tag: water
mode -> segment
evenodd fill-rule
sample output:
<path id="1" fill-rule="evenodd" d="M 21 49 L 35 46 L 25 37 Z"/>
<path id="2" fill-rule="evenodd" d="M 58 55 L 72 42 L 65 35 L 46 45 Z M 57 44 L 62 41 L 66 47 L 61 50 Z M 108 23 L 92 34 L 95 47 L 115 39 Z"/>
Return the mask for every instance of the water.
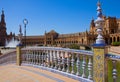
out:
<path id="1" fill-rule="evenodd" d="M 6 43 L 5 47 L 14 48 L 20 43 L 20 42 L 16 40 L 13 38 L 8 42 L 6 39 Z"/>

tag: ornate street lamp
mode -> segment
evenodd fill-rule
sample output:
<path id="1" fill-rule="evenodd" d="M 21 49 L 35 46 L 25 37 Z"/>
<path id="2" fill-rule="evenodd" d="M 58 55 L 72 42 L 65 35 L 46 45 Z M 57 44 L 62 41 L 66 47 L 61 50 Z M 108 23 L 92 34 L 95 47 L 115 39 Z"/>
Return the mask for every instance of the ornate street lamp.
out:
<path id="1" fill-rule="evenodd" d="M 25 40 L 24 45 L 26 48 L 26 25 L 28 24 L 28 20 L 26 19 L 23 20 L 24 28 L 24 38 Z"/>

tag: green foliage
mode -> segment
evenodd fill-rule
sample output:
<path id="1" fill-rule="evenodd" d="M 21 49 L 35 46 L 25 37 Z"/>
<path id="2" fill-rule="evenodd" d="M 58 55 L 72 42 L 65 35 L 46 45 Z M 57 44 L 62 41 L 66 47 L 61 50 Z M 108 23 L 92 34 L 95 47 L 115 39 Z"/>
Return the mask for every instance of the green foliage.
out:
<path id="1" fill-rule="evenodd" d="M 86 45 L 85 50 L 91 50 L 91 48 L 87 46 Z"/>
<path id="2" fill-rule="evenodd" d="M 79 49 L 79 45 L 75 44 L 72 44 L 68 47 L 71 49 Z"/>
<path id="3" fill-rule="evenodd" d="M 120 46 L 120 42 L 112 42 L 112 45 L 115 46 Z"/>

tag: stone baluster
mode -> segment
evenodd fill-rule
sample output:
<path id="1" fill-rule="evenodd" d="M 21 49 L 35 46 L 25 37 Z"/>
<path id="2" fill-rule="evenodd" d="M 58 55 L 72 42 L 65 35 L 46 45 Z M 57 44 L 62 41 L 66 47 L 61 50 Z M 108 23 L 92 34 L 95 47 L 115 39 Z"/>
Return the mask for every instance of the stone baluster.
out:
<path id="1" fill-rule="evenodd" d="M 34 64 L 33 54 L 33 50 L 31 56 L 32 64 Z"/>
<path id="2" fill-rule="evenodd" d="M 75 62 L 74 57 L 74 53 L 70 54 L 72 55 L 71 63 L 72 69 L 71 74 L 75 74 L 74 69 L 74 62 L 75 64 L 74 60 Z"/>
<path id="3" fill-rule="evenodd" d="M 39 65 L 41 65 L 41 51 L 39 51 L 38 54 L 39 61 Z"/>
<path id="4" fill-rule="evenodd" d="M 11 58 L 12 54 L 11 56 L 7 57 L 10 59 L 10 64 L 12 60 L 12 56 Z"/>
<path id="5" fill-rule="evenodd" d="M 86 77 L 85 73 L 86 63 L 85 55 L 83 55 L 83 59 L 82 66 L 83 72 L 82 77 L 85 78 Z"/>
<path id="6" fill-rule="evenodd" d="M 112 60 L 113 66 L 112 74 L 113 78 L 113 82 L 116 82 L 117 76 L 116 64 L 116 60 Z"/>
<path id="7" fill-rule="evenodd" d="M 5 63 L 6 59 L 8 64 L 9 60 L 9 57 L 7 56 L 4 61 Z"/>
<path id="8" fill-rule="evenodd" d="M 26 58 L 26 60 L 29 65 L 30 59 L 29 55 L 30 56 L 28 49 L 26 54 L 25 52 Z"/>
<path id="9" fill-rule="evenodd" d="M 41 60 L 42 58 L 42 66 L 44 66 L 44 51 L 42 49 L 42 55 Z"/>
<path id="10" fill-rule="evenodd" d="M 30 56 L 30 64 L 32 64 L 32 52 L 31 50 L 29 54 Z"/>
<path id="11" fill-rule="evenodd" d="M 37 56 L 38 58 L 37 54 L 38 56 L 37 51 L 36 49 L 35 54 L 35 64 L 38 65 L 38 59 Z"/>
<path id="12" fill-rule="evenodd" d="M 35 64 L 34 62 L 35 65 L 37 63 L 36 58 L 36 54 L 37 56 L 36 51 L 35 49 L 34 54 L 34 60 Z"/>
<path id="13" fill-rule="evenodd" d="M 54 51 L 54 59 L 55 65 L 54 69 L 57 69 L 57 51 Z"/>
<path id="14" fill-rule="evenodd" d="M 51 51 L 51 60 L 52 64 L 51 62 L 51 68 L 54 68 L 54 58 L 53 51 Z"/>
<path id="15" fill-rule="evenodd" d="M 11 53 L 10 58 L 10 63 L 12 63 L 12 57 L 13 55 Z"/>
<path id="16" fill-rule="evenodd" d="M 30 50 L 26 56 L 28 55 L 28 64 L 31 64 L 31 57 Z"/>
<path id="17" fill-rule="evenodd" d="M 63 54 L 62 59 L 62 64 L 63 66 L 62 71 L 65 72 L 66 71 L 65 68 L 65 52 L 62 52 L 62 56 Z"/>
<path id="18" fill-rule="evenodd" d="M 31 50 L 31 64 L 33 64 L 33 52 Z"/>
<path id="19" fill-rule="evenodd" d="M 79 76 L 80 76 L 80 56 L 77 52 L 77 60 L 76 64 L 77 70 L 76 75 Z"/>
<path id="20" fill-rule="evenodd" d="M 59 55 L 58 60 L 58 66 L 59 64 L 58 70 L 61 71 L 61 53 L 62 52 L 58 51 Z"/>
<path id="21" fill-rule="evenodd" d="M 8 56 L 9 62 L 10 64 L 11 61 L 10 56 Z"/>
<path id="22" fill-rule="evenodd" d="M 90 79 L 91 81 L 92 77 L 92 60 L 91 56 L 89 56 L 88 69 L 89 72 L 88 79 Z"/>
<path id="23" fill-rule="evenodd" d="M 48 66 L 46 66 L 50 68 L 50 51 L 48 49 L 47 53 L 47 57 L 48 61 L 47 59 Z"/>
<path id="24" fill-rule="evenodd" d="M 8 62 L 10 63 L 10 59 L 11 61 L 10 56 L 9 54 L 8 59 L 9 61 Z"/>
<path id="25" fill-rule="evenodd" d="M 29 63 L 27 60 L 27 54 L 25 54 L 25 59 L 26 63 L 30 64 L 31 62 L 31 57 L 30 50 L 28 51 L 29 59 Z"/>
<path id="26" fill-rule="evenodd" d="M 33 64 L 35 64 L 35 51 L 33 51 Z"/>
<path id="27" fill-rule="evenodd" d="M 12 59 L 13 55 L 10 55 L 10 63 L 12 63 L 13 59 L 13 57 Z"/>
<path id="28" fill-rule="evenodd" d="M 39 51 L 37 51 L 37 59 L 36 57 L 37 61 L 37 65 L 39 65 Z"/>
<path id="29" fill-rule="evenodd" d="M 35 64 L 37 64 L 37 55 L 36 50 L 34 54 L 35 56 Z"/>
<path id="30" fill-rule="evenodd" d="M 28 49 L 26 54 L 25 52 L 24 55 L 25 63 L 28 63 Z"/>
<path id="31" fill-rule="evenodd" d="M 8 64 L 9 60 L 9 56 L 6 57 L 8 58 L 5 58 L 4 63 L 5 61 L 6 59 L 7 61 Z"/>
<path id="32" fill-rule="evenodd" d="M 67 73 L 70 73 L 70 53 L 67 52 Z"/>
<path id="33" fill-rule="evenodd" d="M 44 62 L 45 58 L 45 51 L 43 49 L 43 66 L 45 66 L 45 60 Z"/>
<path id="34" fill-rule="evenodd" d="M 11 60 L 9 55 L 8 58 L 10 64 L 10 60 Z"/>
<path id="35" fill-rule="evenodd" d="M 33 63 L 34 65 L 34 51 L 32 51 L 32 55 Z"/>
<path id="36" fill-rule="evenodd" d="M 33 61 L 32 57 L 33 59 L 32 55 L 32 51 L 30 49 L 30 58 L 31 60 L 30 59 L 32 65 Z"/>
<path id="37" fill-rule="evenodd" d="M 28 63 L 26 60 L 26 63 L 30 64 L 31 62 L 31 56 L 30 58 L 31 54 L 30 56 L 30 51 L 28 51 L 29 61 Z M 25 60 L 27 56 L 27 55 L 26 53 L 25 56 Z"/>
<path id="38" fill-rule="evenodd" d="M 47 65 L 46 61 L 47 63 L 47 54 L 45 49 L 44 51 L 45 55 L 44 56 L 44 64 L 45 68 Z"/>

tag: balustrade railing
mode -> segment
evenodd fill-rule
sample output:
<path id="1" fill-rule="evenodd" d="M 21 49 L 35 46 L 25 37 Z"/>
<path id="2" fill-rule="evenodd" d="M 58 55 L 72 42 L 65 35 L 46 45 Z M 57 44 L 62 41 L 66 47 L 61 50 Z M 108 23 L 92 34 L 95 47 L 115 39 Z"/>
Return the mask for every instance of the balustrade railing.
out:
<path id="1" fill-rule="evenodd" d="M 30 48 L 22 49 L 22 63 L 24 63 L 34 65 L 46 67 L 51 69 L 56 70 L 60 72 L 66 73 L 72 75 L 83 78 L 86 78 L 84 79 L 83 80 L 87 79 L 86 80 L 92 81 L 92 60 L 93 52 L 90 51 L 80 50 L 71 49 L 63 48 L 46 47 L 45 47 L 32 47 Z"/>
<path id="2" fill-rule="evenodd" d="M 63 48 L 46 47 L 34 47 L 32 48 L 32 47 L 30 48 L 22 49 L 22 63 L 26 63 L 27 64 L 40 66 L 50 68 L 48 69 L 52 69 L 58 71 L 62 73 L 64 73 L 68 74 L 73 75 L 80 78 L 80 81 L 82 78 L 82 81 L 86 81 L 90 82 L 90 81 L 92 82 L 93 80 L 93 71 L 96 71 L 94 70 L 93 69 L 93 52 L 91 51 L 79 50 Z M 117 79 L 118 78 L 117 75 L 116 62 L 120 60 L 120 56 L 115 56 L 110 54 L 106 54 L 105 60 L 111 60 L 112 62 L 113 67 L 112 70 L 109 70 L 112 72 L 112 76 L 113 82 L 117 82 L 116 78 Z M 106 71 L 108 71 L 107 68 Z"/>
<path id="3" fill-rule="evenodd" d="M 65 74 L 65 76 L 69 76 L 73 77 L 73 76 L 79 80 L 85 82 L 93 82 L 93 71 L 97 71 L 95 70 L 93 70 L 93 52 L 91 51 L 79 50 L 63 48 L 45 47 L 31 47 L 27 48 L 22 48 L 21 51 L 22 51 L 21 58 L 21 63 L 24 65 L 30 65 L 34 66 L 43 67 L 47 69 L 49 69 L 53 71 L 58 72 L 62 74 Z M 111 80 L 111 82 L 119 82 L 119 78 L 120 76 L 117 75 L 119 75 L 118 72 L 119 71 L 117 67 L 119 61 L 119 65 L 120 63 L 120 56 L 118 56 L 110 54 L 105 54 L 105 60 L 106 60 L 108 65 L 111 61 L 111 65 L 112 69 L 110 70 L 109 69 L 109 66 L 106 67 L 108 67 L 105 71 L 110 71 L 112 77 L 108 77 L 108 82 L 110 78 Z M 16 59 L 17 59 L 16 55 L 16 51 L 14 51 L 0 56 L 0 65 L 12 63 L 16 63 Z"/>
<path id="4" fill-rule="evenodd" d="M 120 78 L 120 76 L 118 77 L 118 73 L 119 69 L 118 71 L 119 68 L 117 70 L 117 64 L 119 67 L 120 64 L 120 56 L 119 55 L 107 54 L 106 57 L 107 58 L 109 62 L 107 62 L 112 64 L 111 67 L 112 65 L 112 70 L 109 70 L 113 73 L 109 75 L 113 76 L 112 77 L 112 81 L 110 82 L 119 82 L 120 80 L 120 79 L 117 79 Z M 120 73 L 120 72 L 119 71 L 119 73 Z M 108 78 L 109 78 L 109 77 L 108 76 Z"/>
<path id="5" fill-rule="evenodd" d="M 0 56 L 0 65 L 11 63 L 16 63 L 16 51 L 12 51 L 14 52 L 11 52 L 4 54 Z"/>

